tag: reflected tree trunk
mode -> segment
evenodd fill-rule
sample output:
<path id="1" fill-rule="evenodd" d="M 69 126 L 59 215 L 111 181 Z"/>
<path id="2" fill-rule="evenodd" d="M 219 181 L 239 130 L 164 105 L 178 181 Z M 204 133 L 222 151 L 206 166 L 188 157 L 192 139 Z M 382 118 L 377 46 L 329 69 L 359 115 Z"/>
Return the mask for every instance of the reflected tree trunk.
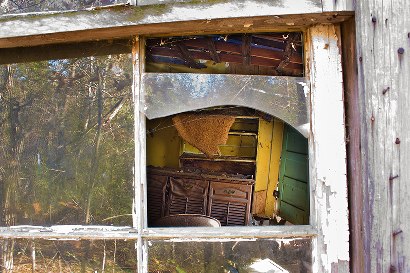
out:
<path id="1" fill-rule="evenodd" d="M 97 110 L 97 117 L 96 132 L 94 140 L 94 150 L 92 155 L 90 168 L 88 185 L 86 195 L 85 203 L 86 207 L 85 216 L 85 221 L 84 221 L 86 225 L 92 223 L 91 215 L 91 211 L 93 190 L 97 182 L 98 173 L 99 153 L 101 138 L 101 133 L 103 122 L 103 100 L 104 78 L 103 71 L 97 66 L 95 73 L 98 79 L 98 83 L 96 88 Z M 82 272 L 86 272 L 86 261 L 88 261 L 90 256 L 90 242 L 87 240 L 84 244 L 85 252 L 84 259 L 82 262 Z"/>
<path id="2" fill-rule="evenodd" d="M 3 76 L 4 78 L 4 99 L 6 102 L 8 110 L 7 117 L 8 135 L 5 141 L 9 145 L 5 146 L 5 174 L 2 186 L 2 213 L 3 211 L 1 222 L 3 226 L 12 226 L 16 224 L 17 212 L 17 191 L 19 183 L 20 163 L 19 156 L 22 149 L 21 136 L 21 130 L 19 122 L 19 118 L 20 106 L 17 94 L 14 94 L 13 73 L 13 68 L 10 65 L 6 66 Z M 13 239 L 4 240 L 3 249 L 3 265 L 5 272 L 13 272 L 13 263 L 14 241 Z"/>
<path id="3" fill-rule="evenodd" d="M 97 122 L 96 133 L 94 143 L 94 150 L 91 161 L 90 174 L 89 178 L 88 189 L 86 199 L 86 205 L 85 224 L 90 224 L 91 220 L 91 207 L 92 193 L 95 186 L 98 170 L 99 151 L 101 139 L 101 133 L 103 118 L 103 96 L 102 92 L 104 83 L 103 82 L 103 74 L 101 70 L 97 68 L 98 79 L 98 83 L 96 91 L 97 103 Z"/>

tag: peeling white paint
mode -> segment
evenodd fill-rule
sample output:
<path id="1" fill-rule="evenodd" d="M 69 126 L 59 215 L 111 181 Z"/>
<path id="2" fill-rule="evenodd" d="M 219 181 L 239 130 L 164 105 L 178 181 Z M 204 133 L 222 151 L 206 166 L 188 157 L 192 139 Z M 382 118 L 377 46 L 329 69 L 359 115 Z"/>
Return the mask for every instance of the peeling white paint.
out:
<path id="1" fill-rule="evenodd" d="M 209 20 L 227 18 L 239 18 L 261 16 L 295 14 L 318 13 L 322 12 L 320 1 L 317 4 L 311 1 L 289 0 L 276 0 L 273 5 L 270 1 L 263 1 L 249 0 L 247 1 L 227 1 L 223 3 L 211 4 L 196 4 L 178 3 L 166 5 L 161 13 L 158 12 L 158 6 L 153 6 L 136 7 L 130 6 L 114 9 L 104 8 L 96 10 L 91 14 L 89 10 L 74 12 L 68 12 L 37 14 L 27 14 L 19 16 L 6 17 L 2 17 L 0 38 L 14 37 L 65 32 L 93 29 L 126 26 L 186 21 L 193 20 Z M 251 22 L 245 24 L 250 26 Z"/>
<path id="2" fill-rule="evenodd" d="M 311 118 L 312 134 L 310 139 L 311 147 L 311 157 L 315 163 L 311 168 L 312 191 L 316 194 L 312 204 L 311 212 L 314 216 L 313 220 L 319 231 L 318 237 L 315 246 L 319 259 L 315 259 L 313 272 L 331 272 L 333 263 L 340 265 L 340 261 L 349 261 L 349 238 L 346 163 L 343 91 L 341 59 L 335 25 L 320 25 L 309 29 L 308 33 L 310 45 L 310 64 L 312 88 L 311 93 Z"/>

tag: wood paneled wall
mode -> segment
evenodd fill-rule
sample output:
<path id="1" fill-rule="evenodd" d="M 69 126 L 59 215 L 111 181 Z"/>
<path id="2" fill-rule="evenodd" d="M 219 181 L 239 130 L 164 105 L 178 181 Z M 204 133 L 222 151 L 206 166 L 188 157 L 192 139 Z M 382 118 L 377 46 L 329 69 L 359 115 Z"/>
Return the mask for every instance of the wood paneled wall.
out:
<path id="1" fill-rule="evenodd" d="M 393 1 L 375 0 L 373 1 L 358 1 L 356 13 L 357 54 L 358 72 L 359 102 L 361 114 L 361 140 L 363 175 L 363 230 L 365 255 L 363 272 L 410 272 L 410 227 L 409 223 L 410 215 L 409 205 L 410 183 L 410 117 L 410 11 L 409 2 L 404 0 Z"/>

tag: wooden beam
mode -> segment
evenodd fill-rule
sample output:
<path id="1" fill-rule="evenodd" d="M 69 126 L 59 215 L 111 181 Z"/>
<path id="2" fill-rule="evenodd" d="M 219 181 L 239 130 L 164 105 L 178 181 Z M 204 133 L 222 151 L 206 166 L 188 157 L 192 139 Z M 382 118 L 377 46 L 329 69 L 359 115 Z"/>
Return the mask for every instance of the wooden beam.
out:
<path id="1" fill-rule="evenodd" d="M 355 23 L 353 19 L 345 22 L 341 25 L 342 35 L 343 78 L 345 93 L 346 132 L 347 146 L 347 175 L 349 195 L 350 227 L 350 243 L 351 273 L 361 273 L 365 272 L 364 267 L 365 259 L 363 229 L 364 231 L 363 218 L 363 202 L 364 198 L 363 193 L 362 177 L 361 137 L 361 133 L 360 129 L 361 125 L 360 104 L 358 89 L 356 54 Z"/>
<path id="2" fill-rule="evenodd" d="M 244 34 L 242 38 L 242 51 L 243 65 L 249 66 L 250 64 L 250 60 L 251 42 L 251 36 L 248 35 L 248 34 Z"/>
<path id="3" fill-rule="evenodd" d="M 340 43 L 340 38 L 337 26 L 331 25 L 319 25 L 309 29 L 307 35 L 307 69 L 310 76 L 312 89 L 310 93 L 311 107 L 311 133 L 309 137 L 310 178 L 311 190 L 314 196 L 311 202 L 311 224 L 317 227 L 318 233 L 313 252 L 313 272 L 339 273 L 344 272 L 349 272 L 349 224 L 346 172 L 346 151 L 343 94 L 343 84 Z"/>
<path id="4" fill-rule="evenodd" d="M 207 43 L 209 52 L 212 59 L 215 63 L 219 63 L 221 62 L 215 46 L 215 44 L 211 36 L 207 38 Z"/>
<path id="5" fill-rule="evenodd" d="M 264 58 L 278 60 L 282 60 L 284 55 L 284 51 L 255 47 L 251 47 L 250 51 L 250 55 Z M 241 45 L 237 44 L 229 43 L 221 41 L 214 42 L 216 50 L 231 53 L 238 54 L 242 54 L 242 50 Z M 195 48 L 199 49 L 204 47 L 205 39 L 197 39 L 187 40 L 183 43 L 190 48 Z M 303 64 L 302 56 L 299 54 L 293 54 L 290 59 L 290 62 L 294 63 Z M 286 44 L 282 43 L 283 50 Z"/>
<path id="6" fill-rule="evenodd" d="M 198 69 L 206 67 L 206 66 L 199 63 L 195 61 L 192 57 L 190 53 L 186 47 L 183 43 L 177 43 L 176 48 L 180 58 L 185 61 L 186 66 L 187 66 L 191 68 L 196 68 Z"/>
<path id="7" fill-rule="evenodd" d="M 283 57 L 280 63 L 277 67 L 276 70 L 280 76 L 283 72 L 284 68 L 288 66 L 293 55 L 296 50 L 295 43 L 300 40 L 300 36 L 299 33 L 289 33 L 287 38 L 285 42 L 285 46 L 283 54 Z"/>
<path id="8" fill-rule="evenodd" d="M 2 28 L 0 35 L 0 48 L 43 45 L 47 44 L 86 41 L 127 37 L 137 34 L 142 35 L 178 35 L 245 32 L 298 31 L 308 26 L 322 22 L 331 23 L 341 22 L 352 16 L 353 12 L 323 13 L 320 6 L 317 7 L 308 2 L 298 5 L 272 6 L 271 3 L 252 0 L 243 4 L 232 1 L 214 4 L 176 4 L 168 6 L 126 7 L 109 8 L 91 11 L 66 12 L 52 15 L 48 14 L 11 17 L 4 16 L 0 21 Z"/>

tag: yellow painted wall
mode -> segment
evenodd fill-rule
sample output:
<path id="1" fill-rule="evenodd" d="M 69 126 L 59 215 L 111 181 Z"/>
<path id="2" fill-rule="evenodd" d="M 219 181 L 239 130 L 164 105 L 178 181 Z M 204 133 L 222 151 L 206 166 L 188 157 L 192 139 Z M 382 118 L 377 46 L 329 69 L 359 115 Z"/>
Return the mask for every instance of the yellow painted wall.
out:
<path id="1" fill-rule="evenodd" d="M 278 180 L 281 150 L 282 146 L 283 129 L 284 123 L 276 118 L 270 122 L 260 119 L 259 124 L 257 149 L 256 164 L 255 192 L 259 192 L 258 198 L 265 203 L 265 208 L 262 213 L 267 216 L 271 216 L 275 209 L 275 200 L 273 196 L 273 192 L 276 188 Z M 179 156 L 181 152 L 181 145 L 182 141 L 173 125 L 170 117 L 151 120 L 147 120 L 147 165 L 151 165 L 159 167 L 170 167 L 179 168 Z M 186 143 L 183 149 L 186 152 L 199 152 L 197 149 Z M 266 191 L 266 197 L 261 198 L 261 194 L 265 195 Z"/>
<path id="2" fill-rule="evenodd" d="M 278 183 L 280 162 L 281 153 L 283 136 L 283 132 L 284 124 L 281 120 L 274 119 L 273 134 L 271 145 L 273 148 L 271 151 L 271 161 L 268 180 L 269 180 L 268 185 L 266 200 L 265 213 L 266 216 L 271 216 L 275 212 L 276 202 L 275 198 L 273 196 L 273 192 L 276 188 Z"/>
<path id="3" fill-rule="evenodd" d="M 180 147 L 181 139 L 179 136 L 177 131 L 173 125 L 172 121 L 170 117 L 161 118 L 152 120 L 147 120 L 147 165 L 150 165 L 160 167 L 170 167 L 179 168 L 179 163 Z"/>
<path id="4" fill-rule="evenodd" d="M 256 163 L 256 169 L 255 188 L 255 192 L 260 191 L 267 190 L 268 184 L 269 166 L 270 162 L 271 146 L 273 127 L 273 120 L 270 122 L 260 118 L 259 122 L 258 141 Z"/>
<path id="5" fill-rule="evenodd" d="M 258 204 L 264 202 L 264 211 L 260 211 L 256 213 L 262 213 L 267 216 L 272 216 L 275 206 L 275 200 L 273 196 L 273 192 L 276 188 L 278 177 L 282 144 L 283 130 L 283 122 L 277 119 L 273 119 L 270 123 L 261 119 L 259 123 L 258 142 L 255 187 L 255 192 L 259 192 L 264 191 L 265 196 L 255 194 L 255 196 L 261 200 L 253 200 Z M 257 207 L 263 207 L 260 205 Z"/>

